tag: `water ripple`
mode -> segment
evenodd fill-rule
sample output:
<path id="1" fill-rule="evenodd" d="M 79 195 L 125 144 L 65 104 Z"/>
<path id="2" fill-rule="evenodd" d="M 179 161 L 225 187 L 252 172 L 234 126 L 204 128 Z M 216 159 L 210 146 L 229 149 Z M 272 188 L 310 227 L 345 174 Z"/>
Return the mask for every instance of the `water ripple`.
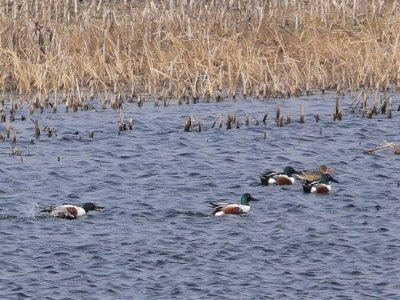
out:
<path id="1" fill-rule="evenodd" d="M 6 299 L 36 298 L 41 299 L 129 299 L 134 295 L 135 299 L 327 299 L 331 298 L 360 299 L 370 298 L 395 299 L 400 292 L 398 281 L 400 238 L 398 192 L 400 180 L 397 176 L 400 161 L 389 149 L 366 156 L 363 151 L 378 144 L 383 140 L 398 142 L 393 127 L 399 116 L 394 111 L 392 120 L 379 116 L 371 120 L 344 111 L 343 120 L 333 122 L 331 115 L 337 97 L 332 94 L 283 101 L 243 101 L 160 107 L 125 105 L 124 114 L 135 118 L 134 130 L 117 135 L 119 111 L 63 113 L 34 115 L 44 124 L 50 120 L 55 128 L 60 128 L 56 137 L 42 136 L 31 146 L 32 126 L 17 119 L 13 124 L 18 133 L 17 148 L 31 155 L 21 158 L 7 155 L 11 149 L 10 143 L 0 143 L 2 157 L 1 180 L 0 235 L 2 239 L 2 296 Z M 304 194 L 299 184 L 284 188 L 260 185 L 258 175 L 266 169 L 281 170 L 288 164 L 300 169 L 317 168 L 322 163 L 336 168 L 335 177 L 341 182 L 332 184 L 333 190 L 328 196 Z M 274 112 L 277 102 L 281 102 L 282 111 L 292 108 L 294 122 L 279 129 L 270 116 L 265 124 L 241 125 L 240 129 L 211 128 L 215 116 L 222 112 L 253 115 L 260 121 L 266 111 Z M 74 221 L 56 219 L 38 211 L 44 206 L 62 203 L 82 203 L 93 202 L 107 208 L 102 212 L 89 212 L 86 217 Z M 261 201 L 254 202 L 249 216 L 215 218 L 207 202 L 220 201 L 240 202 L 240 194 L 250 192 Z M 187 115 L 200 115 L 204 124 L 202 132 L 183 132 L 182 122 Z M 307 121 L 301 125 L 295 108 L 304 105 Z M 315 106 L 322 116 L 319 123 L 314 122 Z M 89 139 L 85 127 L 95 131 L 94 139 Z M 345 98 L 344 105 L 351 102 L 351 98 Z"/>

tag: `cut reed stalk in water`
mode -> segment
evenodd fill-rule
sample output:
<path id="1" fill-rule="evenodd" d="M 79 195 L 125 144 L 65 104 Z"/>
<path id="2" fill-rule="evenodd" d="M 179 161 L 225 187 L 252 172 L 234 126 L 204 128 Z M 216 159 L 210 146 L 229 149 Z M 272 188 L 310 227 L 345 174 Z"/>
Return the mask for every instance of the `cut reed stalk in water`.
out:
<path id="1" fill-rule="evenodd" d="M 339 98 L 336 99 L 336 104 L 334 113 L 333 118 L 334 121 L 339 120 L 339 122 L 342 118 L 342 110 L 341 112 L 342 108 L 341 107 Z"/>
<path id="2" fill-rule="evenodd" d="M 233 116 L 229 115 L 228 116 L 226 124 L 226 129 L 231 129 L 232 127 L 233 122 L 234 124 L 234 120 Z"/>
<path id="3" fill-rule="evenodd" d="M 287 114 L 286 121 L 286 123 L 287 125 L 291 123 L 291 111 L 289 110 Z"/>
<path id="4" fill-rule="evenodd" d="M 390 120 L 392 117 L 392 109 L 390 108 L 389 107 L 387 115 Z"/>
<path id="5" fill-rule="evenodd" d="M 219 117 L 219 127 L 222 128 L 224 120 L 224 118 L 223 114 L 220 114 Z"/>
<path id="6" fill-rule="evenodd" d="M 191 119 L 192 118 L 189 117 L 185 118 L 184 123 L 184 132 L 189 132 L 191 127 Z"/>
<path id="7" fill-rule="evenodd" d="M 375 95 L 372 105 L 371 109 L 371 113 L 373 114 L 377 114 L 378 110 L 379 101 L 378 98 L 378 94 L 376 91 Z"/>
<path id="8" fill-rule="evenodd" d="M 281 116 L 280 108 L 280 104 L 278 103 L 276 106 L 276 120 L 278 121 Z"/>
<path id="9" fill-rule="evenodd" d="M 250 122 L 250 119 L 248 115 L 246 114 L 244 123 L 245 123 L 246 126 L 249 126 Z"/>
<path id="10" fill-rule="evenodd" d="M 373 111 L 374 110 L 370 107 L 368 107 L 367 112 L 367 118 L 372 119 Z"/>
<path id="11" fill-rule="evenodd" d="M 15 130 L 13 130 L 11 134 L 11 142 L 12 144 L 16 144 L 17 139 Z"/>
<path id="12" fill-rule="evenodd" d="M 202 124 L 201 115 L 199 115 L 198 122 L 198 132 L 201 132 L 202 130 Z"/>
<path id="13" fill-rule="evenodd" d="M 267 111 L 264 115 L 263 119 L 263 123 L 266 124 L 267 122 L 266 123 L 268 115 L 268 114 Z"/>
<path id="14" fill-rule="evenodd" d="M 278 125 L 278 127 L 283 127 L 283 117 L 281 114 L 280 116 L 277 123 Z"/>
<path id="15" fill-rule="evenodd" d="M 34 134 L 36 137 L 40 136 L 41 131 L 39 125 L 39 121 L 37 120 L 32 120 L 31 118 L 31 120 L 34 124 Z"/>
<path id="16" fill-rule="evenodd" d="M 304 123 L 305 120 L 304 115 L 304 109 L 303 105 L 301 105 L 300 110 L 300 123 Z"/>

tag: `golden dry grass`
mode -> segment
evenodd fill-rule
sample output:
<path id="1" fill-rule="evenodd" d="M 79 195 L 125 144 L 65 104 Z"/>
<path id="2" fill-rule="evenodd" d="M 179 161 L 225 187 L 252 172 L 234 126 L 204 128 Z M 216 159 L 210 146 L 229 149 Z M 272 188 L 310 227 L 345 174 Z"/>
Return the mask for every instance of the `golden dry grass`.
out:
<path id="1" fill-rule="evenodd" d="M 1 67 L 0 90 L 41 96 L 61 91 L 79 96 L 102 92 L 149 94 L 155 97 L 214 97 L 220 95 L 234 95 L 239 92 L 245 95 L 273 96 L 292 95 L 326 89 L 355 90 L 362 88 L 383 89 L 400 87 L 400 58 L 399 43 L 400 19 L 397 1 L 337 0 L 284 1 L 272 0 L 247 1 L 237 0 L 204 1 L 184 0 L 154 1 L 48 0 L 0 0 L 0 61 Z"/>

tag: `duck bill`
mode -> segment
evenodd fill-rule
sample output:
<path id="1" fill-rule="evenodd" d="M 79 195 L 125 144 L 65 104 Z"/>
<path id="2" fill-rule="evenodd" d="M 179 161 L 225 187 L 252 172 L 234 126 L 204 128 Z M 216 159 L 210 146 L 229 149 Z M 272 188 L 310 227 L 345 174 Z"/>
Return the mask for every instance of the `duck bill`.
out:
<path id="1" fill-rule="evenodd" d="M 333 182 L 337 183 L 341 183 L 339 181 L 333 178 L 329 179 Z"/>
<path id="2" fill-rule="evenodd" d="M 253 197 L 252 196 L 251 201 L 260 201 L 260 200 Z"/>
<path id="3" fill-rule="evenodd" d="M 93 209 L 96 211 L 101 211 L 106 207 L 97 206 Z"/>

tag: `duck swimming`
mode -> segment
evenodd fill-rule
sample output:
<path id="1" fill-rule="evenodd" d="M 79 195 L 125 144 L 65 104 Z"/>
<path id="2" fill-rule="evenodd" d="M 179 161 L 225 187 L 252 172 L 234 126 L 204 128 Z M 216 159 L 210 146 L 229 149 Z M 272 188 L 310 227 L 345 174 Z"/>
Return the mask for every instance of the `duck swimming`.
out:
<path id="1" fill-rule="evenodd" d="M 63 205 L 57 205 L 48 207 L 41 210 L 40 212 L 46 212 L 51 216 L 60 218 L 71 219 L 76 219 L 83 216 L 87 214 L 87 212 L 94 210 L 96 211 L 100 211 L 104 209 L 104 207 L 98 206 L 93 203 L 83 203 L 82 207 L 74 205 L 67 204 Z"/>
<path id="2" fill-rule="evenodd" d="M 303 187 L 303 191 L 306 193 L 327 193 L 331 191 L 331 188 L 330 181 L 339 183 L 336 179 L 335 179 L 329 174 L 322 174 L 320 180 L 315 181 L 311 182 L 307 182 L 306 184 L 302 185 Z"/>
<path id="3" fill-rule="evenodd" d="M 318 169 L 304 170 L 300 172 L 298 173 L 300 174 L 295 175 L 296 179 L 303 181 L 311 181 L 309 182 L 320 180 L 322 174 L 330 174 L 334 173 L 335 170 L 325 165 L 321 165 Z"/>
<path id="4" fill-rule="evenodd" d="M 283 172 L 268 171 L 260 175 L 261 183 L 261 184 L 266 185 L 272 184 L 279 185 L 290 185 L 294 184 L 295 180 L 294 176 L 293 175 L 299 173 L 290 166 L 288 166 L 284 168 Z"/>
<path id="5" fill-rule="evenodd" d="M 249 202 L 252 201 L 259 201 L 253 197 L 248 193 L 244 193 L 241 197 L 241 199 L 240 204 L 226 203 L 210 203 L 211 207 L 213 207 L 214 208 L 213 215 L 217 216 L 221 216 L 231 214 L 237 214 L 235 215 L 245 214 L 249 213 L 250 209 L 250 205 Z"/>

